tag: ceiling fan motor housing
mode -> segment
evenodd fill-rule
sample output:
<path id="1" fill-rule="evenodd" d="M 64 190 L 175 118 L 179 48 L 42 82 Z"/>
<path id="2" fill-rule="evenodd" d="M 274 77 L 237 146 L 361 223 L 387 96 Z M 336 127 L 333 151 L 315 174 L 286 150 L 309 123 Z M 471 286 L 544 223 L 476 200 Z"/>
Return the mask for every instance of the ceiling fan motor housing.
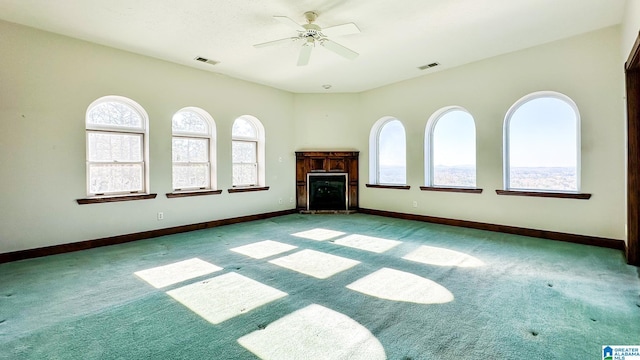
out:
<path id="1" fill-rule="evenodd" d="M 308 11 L 304 13 L 304 15 L 309 24 L 310 24 L 316 20 L 318 16 L 318 15 L 316 12 L 312 11 Z"/>

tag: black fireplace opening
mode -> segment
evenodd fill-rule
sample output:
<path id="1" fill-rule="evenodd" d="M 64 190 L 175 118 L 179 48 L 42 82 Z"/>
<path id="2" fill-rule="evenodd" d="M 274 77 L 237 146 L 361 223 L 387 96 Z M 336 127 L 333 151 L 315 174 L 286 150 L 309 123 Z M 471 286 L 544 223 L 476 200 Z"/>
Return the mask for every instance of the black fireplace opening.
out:
<path id="1" fill-rule="evenodd" d="M 308 174 L 308 210 L 347 210 L 347 174 Z"/>

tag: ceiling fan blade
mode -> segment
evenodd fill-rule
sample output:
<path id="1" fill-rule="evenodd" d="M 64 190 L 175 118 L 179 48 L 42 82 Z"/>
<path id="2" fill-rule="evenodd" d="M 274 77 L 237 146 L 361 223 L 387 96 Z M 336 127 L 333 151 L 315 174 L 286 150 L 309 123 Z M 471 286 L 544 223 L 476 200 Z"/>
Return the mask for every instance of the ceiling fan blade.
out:
<path id="1" fill-rule="evenodd" d="M 337 25 L 322 29 L 321 31 L 325 36 L 330 37 L 335 37 L 354 34 L 360 33 L 360 29 L 353 23 L 344 23 L 346 24 Z"/>
<path id="2" fill-rule="evenodd" d="M 339 55 L 351 60 L 355 59 L 359 54 L 354 51 L 343 46 L 333 41 L 325 39 L 320 42 L 321 45 Z"/>
<path id="3" fill-rule="evenodd" d="M 277 40 L 270 41 L 253 45 L 256 48 L 260 48 L 275 45 L 282 44 L 280 43 L 294 42 L 300 39 L 301 38 L 295 37 L 291 37 L 289 38 L 285 38 Z"/>
<path id="4" fill-rule="evenodd" d="M 299 31 L 305 31 L 305 28 L 292 19 L 288 17 L 284 16 L 274 16 L 272 17 L 279 21 L 285 25 L 289 26 Z"/>
<path id="5" fill-rule="evenodd" d="M 309 62 L 311 54 L 313 48 L 313 44 L 308 42 L 301 47 L 297 64 L 297 66 L 306 66 Z"/>

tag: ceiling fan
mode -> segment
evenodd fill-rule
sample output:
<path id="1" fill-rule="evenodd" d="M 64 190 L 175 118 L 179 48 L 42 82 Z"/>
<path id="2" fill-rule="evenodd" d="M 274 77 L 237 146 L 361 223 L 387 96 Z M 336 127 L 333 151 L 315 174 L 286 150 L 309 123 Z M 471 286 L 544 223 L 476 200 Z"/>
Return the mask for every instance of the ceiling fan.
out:
<path id="1" fill-rule="evenodd" d="M 297 36 L 267 42 L 253 45 L 254 47 L 259 48 L 275 45 L 282 43 L 304 41 L 299 54 L 297 65 L 303 66 L 308 65 L 312 50 L 317 43 L 329 50 L 341 56 L 351 60 L 355 59 L 360 54 L 331 40 L 327 37 L 343 36 L 344 35 L 356 34 L 360 32 L 359 28 L 353 23 L 347 23 L 330 27 L 323 29 L 314 23 L 318 16 L 318 14 L 312 11 L 308 11 L 303 14 L 307 20 L 307 24 L 299 24 L 291 18 L 284 16 L 274 16 L 274 18 L 284 24 L 293 28 L 298 31 Z"/>

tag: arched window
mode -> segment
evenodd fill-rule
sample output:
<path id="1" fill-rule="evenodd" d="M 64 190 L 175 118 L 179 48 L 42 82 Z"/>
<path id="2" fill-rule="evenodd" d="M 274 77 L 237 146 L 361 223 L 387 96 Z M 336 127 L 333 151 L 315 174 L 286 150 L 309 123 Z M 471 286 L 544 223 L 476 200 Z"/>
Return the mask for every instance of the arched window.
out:
<path id="1" fill-rule="evenodd" d="M 524 190 L 577 192 L 580 188 L 579 170 L 580 158 L 580 117 L 576 104 L 568 97 L 557 92 L 545 91 L 530 94 L 517 101 L 507 112 L 504 124 L 504 185 L 506 190 Z"/>
<path id="2" fill-rule="evenodd" d="M 404 126 L 398 119 L 391 117 L 384 117 L 379 120 L 373 125 L 370 135 L 370 183 L 375 184 L 403 185 L 406 184 L 406 139 Z"/>
<path id="3" fill-rule="evenodd" d="M 216 185 L 215 168 L 215 122 L 207 112 L 199 108 L 193 107 L 186 107 L 175 113 L 172 119 L 172 179 L 174 191 L 195 190 L 214 189 Z"/>
<path id="4" fill-rule="evenodd" d="M 107 96 L 98 99 L 91 103 L 86 112 L 87 176 L 87 192 L 89 196 L 97 196 L 142 193 L 146 192 L 148 188 L 148 146 L 147 142 L 148 128 L 148 116 L 144 109 L 134 101 L 124 97 L 116 96 Z"/>
<path id="5" fill-rule="evenodd" d="M 232 184 L 234 187 L 261 186 L 265 186 L 265 171 L 264 167 L 265 159 L 265 132 L 262 123 L 255 117 L 248 115 L 243 115 L 234 121 L 232 129 Z"/>
<path id="6" fill-rule="evenodd" d="M 476 144 L 475 123 L 471 114 L 462 107 L 454 106 L 441 109 L 434 113 L 428 121 L 425 132 L 425 186 L 442 187 L 476 187 Z"/>

